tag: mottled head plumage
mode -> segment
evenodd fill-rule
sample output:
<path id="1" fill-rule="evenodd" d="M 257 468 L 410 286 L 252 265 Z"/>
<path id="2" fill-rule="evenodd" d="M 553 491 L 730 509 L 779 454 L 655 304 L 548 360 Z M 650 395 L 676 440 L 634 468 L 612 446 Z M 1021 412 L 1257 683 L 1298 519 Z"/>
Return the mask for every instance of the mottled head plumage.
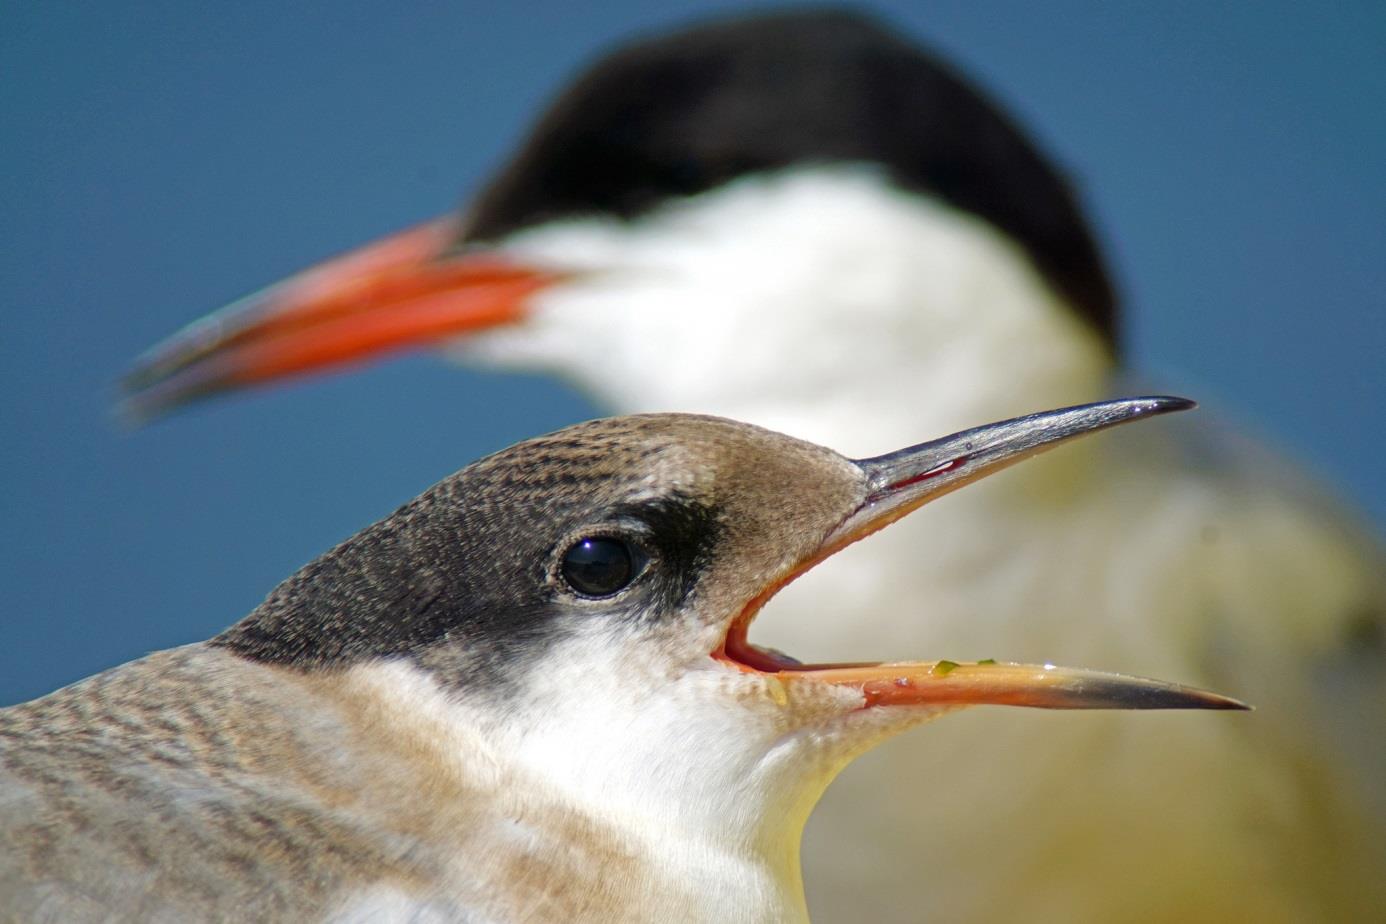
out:
<path id="1" fill-rule="evenodd" d="M 510 447 L 470 465 L 324 555 L 281 584 L 254 612 L 212 642 L 255 660 L 307 668 L 332 668 L 374 659 L 405 657 L 441 670 L 455 683 L 494 684 L 546 650 L 548 644 L 588 618 L 652 622 L 682 613 L 705 573 L 717 572 L 718 596 L 754 596 L 769 571 L 784 567 L 813 546 L 860 501 L 864 478 L 855 466 L 830 451 L 747 425 L 695 415 L 650 415 L 592 421 Z M 565 549 L 590 536 L 611 536 L 640 547 L 643 571 L 627 593 L 587 600 L 564 583 L 557 566 Z M 727 575 L 729 568 L 746 572 L 741 581 Z"/>

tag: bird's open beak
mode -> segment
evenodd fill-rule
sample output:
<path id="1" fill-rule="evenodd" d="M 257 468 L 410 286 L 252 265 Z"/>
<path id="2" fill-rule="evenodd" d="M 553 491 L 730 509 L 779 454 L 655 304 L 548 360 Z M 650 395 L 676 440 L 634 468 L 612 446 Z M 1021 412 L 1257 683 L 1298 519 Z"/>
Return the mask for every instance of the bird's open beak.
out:
<path id="1" fill-rule="evenodd" d="M 773 674 L 788 682 L 818 681 L 860 689 L 866 706 L 903 705 L 995 704 L 1062 709 L 1093 708 L 1145 709 L 1174 708 L 1247 709 L 1246 705 L 1224 696 L 1171 683 L 1110 673 L 1042 665 L 987 662 L 960 664 L 951 661 L 823 665 L 801 665 L 747 641 L 748 626 L 763 604 L 783 585 L 846 546 L 882 528 L 937 497 L 1072 438 L 1145 417 L 1194 407 L 1194 401 L 1170 397 L 1145 397 L 1098 403 L 1041 413 L 975 428 L 879 457 L 856 461 L 867 478 L 867 497 L 792 574 L 754 599 L 731 624 L 724 644 L 713 656 L 742 670 Z"/>
<path id="2" fill-rule="evenodd" d="M 433 343 L 461 333 L 522 320 L 529 295 L 561 278 L 561 274 L 509 263 L 489 253 L 456 253 L 457 221 L 450 217 L 426 223 L 328 261 L 199 320 L 144 354 L 122 384 L 126 395 L 121 408 L 132 420 L 143 421 L 192 401 L 237 388 L 369 359 L 378 355 Z"/>

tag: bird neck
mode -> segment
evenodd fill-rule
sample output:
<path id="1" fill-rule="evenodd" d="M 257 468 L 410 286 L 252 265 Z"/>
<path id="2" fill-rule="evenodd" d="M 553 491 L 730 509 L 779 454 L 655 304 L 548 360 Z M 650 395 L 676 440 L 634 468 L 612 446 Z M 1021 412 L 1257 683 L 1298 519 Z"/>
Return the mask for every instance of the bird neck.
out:
<path id="1" fill-rule="evenodd" d="M 498 735 L 519 776 L 529 778 L 559 801 L 610 827 L 613 837 L 635 854 L 651 858 L 650 882 L 660 899 L 698 910 L 696 917 L 710 921 L 806 920 L 798 847 L 810 810 L 847 758 L 813 754 L 809 737 L 786 733 L 771 711 L 748 710 L 729 696 L 718 668 L 672 680 L 664 675 L 641 677 L 637 652 L 631 657 L 613 657 L 620 667 L 609 673 L 587 670 L 579 681 L 554 672 L 529 691 L 549 705 L 524 726 L 510 725 Z M 576 684 L 587 690 L 581 697 L 570 694 Z"/>
<path id="2" fill-rule="evenodd" d="M 472 692 L 452 692 L 419 667 L 400 660 L 359 666 L 350 671 L 351 697 L 369 699 L 379 733 L 407 737 L 409 746 L 381 749 L 417 756 L 422 742 L 437 773 L 466 778 L 459 791 L 491 790 L 486 803 L 502 806 L 506 823 L 529 830 L 526 850 L 556 854 L 569 877 L 591 877 L 593 888 L 633 907 L 680 907 L 691 921 L 806 921 L 798 847 L 808 815 L 832 777 L 862 749 L 922 718 L 855 713 L 850 727 L 812 720 L 842 714 L 841 703 L 820 702 L 786 712 L 782 702 L 760 706 L 729 695 L 724 669 L 692 669 L 680 678 L 640 675 L 639 662 L 613 645 L 610 657 L 621 669 L 606 672 L 587 651 L 554 658 L 552 667 L 519 685 L 530 708 L 516 709 Z M 801 716 L 801 725 L 786 724 L 786 714 Z"/>

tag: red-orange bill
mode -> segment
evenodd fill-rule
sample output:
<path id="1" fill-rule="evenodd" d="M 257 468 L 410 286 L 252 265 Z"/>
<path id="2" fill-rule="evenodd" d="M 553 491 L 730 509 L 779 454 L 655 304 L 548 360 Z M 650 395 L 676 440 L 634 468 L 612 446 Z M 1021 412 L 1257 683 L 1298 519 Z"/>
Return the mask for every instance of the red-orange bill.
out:
<path id="1" fill-rule="evenodd" d="M 485 252 L 454 254 L 455 220 L 447 218 L 423 224 L 315 267 L 200 320 L 149 351 L 126 378 L 124 411 L 136 419 L 147 419 L 185 403 L 223 391 L 361 361 L 392 352 L 434 344 L 451 336 L 521 320 L 528 296 L 559 279 L 561 274 L 517 265 Z"/>

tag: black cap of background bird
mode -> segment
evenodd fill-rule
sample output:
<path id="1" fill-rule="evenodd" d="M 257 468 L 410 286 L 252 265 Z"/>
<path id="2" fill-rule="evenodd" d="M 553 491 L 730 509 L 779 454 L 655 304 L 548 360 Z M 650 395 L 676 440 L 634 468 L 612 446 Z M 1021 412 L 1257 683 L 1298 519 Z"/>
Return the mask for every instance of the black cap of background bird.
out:
<path id="1" fill-rule="evenodd" d="M 1110 340 L 1115 334 L 1114 295 L 1091 234 L 1068 184 L 994 102 L 932 55 L 860 11 L 824 9 L 770 13 L 716 21 L 627 46 L 606 56 L 565 91 L 540 120 L 518 154 L 465 212 L 461 243 L 496 241 L 523 228 L 566 217 L 606 213 L 630 219 L 674 199 L 702 193 L 747 175 L 807 164 L 858 163 L 880 165 L 904 189 L 938 197 L 961 211 L 985 219 L 1021 245 L 1058 292 Z"/>
<path id="2" fill-rule="evenodd" d="M 826 10 L 776 12 L 721 20 L 630 44 L 602 58 L 572 84 L 540 119 L 508 166 L 460 214 L 412 229 L 317 267 L 211 315 L 150 350 L 127 378 L 125 410 L 135 419 L 145 419 L 197 398 L 522 320 L 531 295 L 568 278 L 562 270 L 524 264 L 496 247 L 509 236 L 552 222 L 599 216 L 628 220 L 675 201 L 713 190 L 744 177 L 795 167 L 859 163 L 884 172 L 902 189 L 936 198 L 997 228 L 1019 247 L 1064 301 L 1117 351 L 1115 297 L 1090 229 L 1067 182 L 994 102 L 935 58 L 860 11 Z"/>

